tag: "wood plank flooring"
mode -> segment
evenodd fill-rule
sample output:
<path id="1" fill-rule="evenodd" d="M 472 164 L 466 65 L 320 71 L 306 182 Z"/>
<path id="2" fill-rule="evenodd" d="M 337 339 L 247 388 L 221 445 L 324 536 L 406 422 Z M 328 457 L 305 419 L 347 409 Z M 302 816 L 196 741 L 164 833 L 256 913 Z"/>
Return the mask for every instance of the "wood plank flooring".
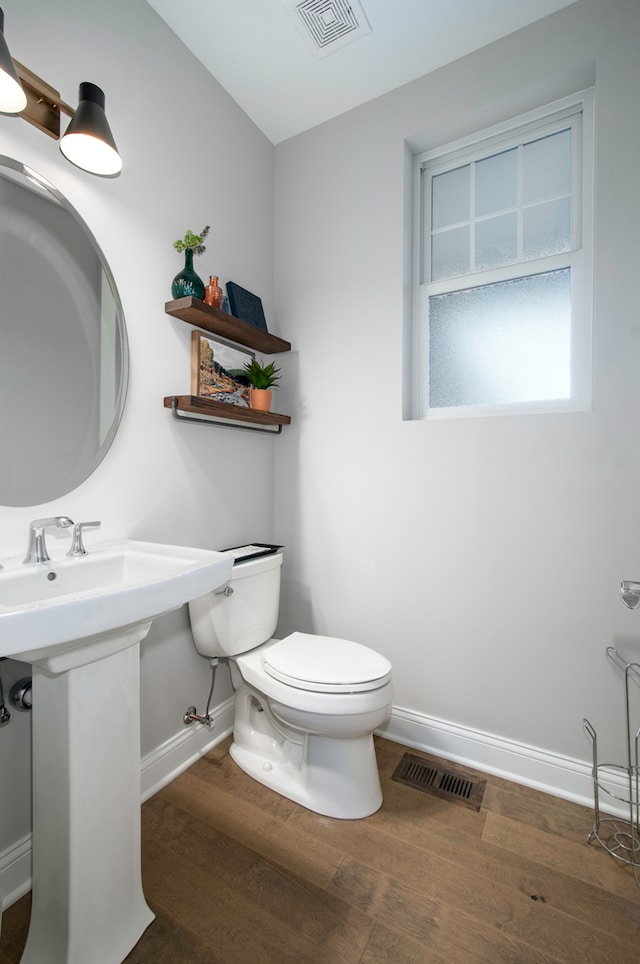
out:
<path id="1" fill-rule="evenodd" d="M 376 746 L 385 800 L 380 812 L 362 821 L 342 821 L 321 817 L 269 791 L 240 771 L 228 755 L 228 739 L 142 806 L 144 890 L 156 918 L 126 960 L 127 964 L 427 964 L 603 964 L 640 963 L 640 892 L 630 871 L 597 846 L 585 844 L 593 819 L 590 810 L 490 776 L 480 812 L 391 781 L 391 777 L 406 748 L 377 738 Z M 5 911 L 0 942 L 0 964 L 18 964 L 28 929 L 28 896 Z"/>

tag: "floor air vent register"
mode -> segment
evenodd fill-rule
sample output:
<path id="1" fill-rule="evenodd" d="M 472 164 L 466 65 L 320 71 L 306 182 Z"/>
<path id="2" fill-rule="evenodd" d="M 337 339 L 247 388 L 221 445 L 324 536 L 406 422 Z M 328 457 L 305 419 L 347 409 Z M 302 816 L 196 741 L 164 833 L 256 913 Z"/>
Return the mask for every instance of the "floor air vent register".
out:
<path id="1" fill-rule="evenodd" d="M 406 752 L 401 759 L 392 777 L 393 780 L 402 784 L 453 802 L 459 802 L 476 811 L 480 810 L 486 786 L 486 780 L 477 778 L 477 774 L 458 765 L 448 764 L 446 768 L 442 766 L 442 762 L 431 758 L 419 757 Z"/>

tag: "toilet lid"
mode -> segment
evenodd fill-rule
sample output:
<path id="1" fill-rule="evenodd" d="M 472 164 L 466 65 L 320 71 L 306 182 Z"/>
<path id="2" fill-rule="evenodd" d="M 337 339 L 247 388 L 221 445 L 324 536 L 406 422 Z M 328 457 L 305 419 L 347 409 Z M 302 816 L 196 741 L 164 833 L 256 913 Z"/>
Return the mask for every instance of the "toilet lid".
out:
<path id="1" fill-rule="evenodd" d="M 272 677 L 288 685 L 304 690 L 320 692 L 360 692 L 379 688 L 391 679 L 391 664 L 385 657 L 364 646 L 351 641 L 332 637 L 312 635 L 296 632 L 269 647 L 264 656 L 264 670 Z"/>

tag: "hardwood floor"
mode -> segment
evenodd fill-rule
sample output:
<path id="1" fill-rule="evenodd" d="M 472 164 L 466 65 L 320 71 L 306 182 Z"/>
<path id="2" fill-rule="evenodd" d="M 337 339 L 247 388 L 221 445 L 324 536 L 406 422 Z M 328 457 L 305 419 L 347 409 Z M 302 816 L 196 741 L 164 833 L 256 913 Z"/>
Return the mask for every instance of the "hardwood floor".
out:
<path id="1" fill-rule="evenodd" d="M 630 872 L 599 847 L 585 844 L 593 819 L 590 810 L 490 776 L 479 813 L 390 780 L 405 748 L 381 739 L 376 741 L 384 798 L 380 812 L 362 821 L 342 821 L 321 817 L 267 790 L 241 772 L 228 756 L 228 739 L 142 806 L 144 889 L 156 919 L 127 958 L 127 964 L 378 964 L 523 964 L 548 962 L 637 964 L 640 959 L 640 892 Z M 29 897 L 5 911 L 0 942 L 0 964 L 18 964 L 28 928 Z"/>

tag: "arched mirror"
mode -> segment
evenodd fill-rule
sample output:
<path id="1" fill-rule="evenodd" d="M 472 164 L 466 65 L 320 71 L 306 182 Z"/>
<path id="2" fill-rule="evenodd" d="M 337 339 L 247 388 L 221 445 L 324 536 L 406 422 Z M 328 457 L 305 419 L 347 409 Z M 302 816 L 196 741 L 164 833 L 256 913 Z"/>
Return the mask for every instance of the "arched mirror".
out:
<path id="1" fill-rule="evenodd" d="M 124 318 L 117 290 L 103 255 L 87 226 L 61 193 L 45 179 L 16 160 L 0 155 L 0 443 L 2 454 L 0 473 L 0 505 L 25 506 L 50 501 L 73 490 L 95 470 L 113 441 L 123 409 L 128 379 L 128 350 Z"/>

